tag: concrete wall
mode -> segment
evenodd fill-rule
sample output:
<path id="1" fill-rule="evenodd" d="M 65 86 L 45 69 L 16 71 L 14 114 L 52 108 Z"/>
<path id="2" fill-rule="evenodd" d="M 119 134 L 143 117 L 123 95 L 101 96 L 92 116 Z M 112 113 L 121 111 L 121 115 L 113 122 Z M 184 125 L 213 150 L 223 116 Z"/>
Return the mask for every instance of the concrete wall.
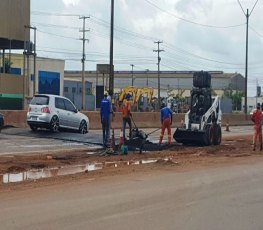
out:
<path id="1" fill-rule="evenodd" d="M 38 57 L 36 59 L 36 84 L 35 82 L 36 89 L 36 93 L 38 93 L 38 88 L 39 86 L 38 81 L 38 77 L 39 71 L 55 72 L 60 74 L 60 95 L 63 95 L 64 87 L 64 75 L 65 61 L 63 60 Z M 28 87 L 26 87 L 27 89 L 26 95 L 29 97 L 33 96 L 34 81 L 30 76 L 35 73 L 34 72 L 34 61 L 33 56 L 30 56 L 28 60 L 26 57 L 25 76 L 26 74 L 27 83 L 26 83 Z M 24 73 L 24 56 L 21 54 L 17 54 L 13 53 L 12 55 L 11 53 L 11 60 L 12 64 L 11 67 L 16 68 L 20 68 L 22 77 L 23 77 Z M 6 54 L 5 57 L 9 59 L 9 54 Z M 0 61 L 2 61 L 2 57 L 0 55 Z M 21 87 L 23 83 L 24 82 L 22 82 Z"/>
<path id="2" fill-rule="evenodd" d="M 0 3 L 0 19 L 1 23 L 0 32 L 0 36 L 1 38 L 5 38 L 13 40 L 19 40 L 24 41 L 26 35 L 26 40 L 29 40 L 30 36 L 29 30 L 25 30 L 24 27 L 26 25 L 30 25 L 30 0 L 1 0 Z M 3 23 L 3 22 L 7 22 L 8 23 Z"/>
<path id="3" fill-rule="evenodd" d="M 137 127 L 140 128 L 156 128 L 160 127 L 160 114 L 157 112 L 146 112 L 142 113 L 138 112 L 139 113 L 133 113 L 133 118 Z M 9 125 L 17 127 L 27 127 L 26 119 L 26 115 L 27 111 L 12 111 L 1 111 L 0 112 L 4 114 L 5 118 L 5 125 Z M 250 118 L 246 120 L 244 114 L 223 114 L 222 125 L 224 126 L 228 122 L 230 126 L 241 125 L 252 125 Z M 88 116 L 90 120 L 90 129 L 101 129 L 100 116 L 99 112 L 83 112 Z M 121 113 L 115 113 L 115 117 L 113 119 L 112 126 L 116 129 L 120 129 L 122 125 L 122 118 Z M 181 119 L 184 119 L 184 114 L 175 114 L 173 118 L 173 127 L 179 127 Z"/>
<path id="4" fill-rule="evenodd" d="M 0 90 L 1 94 L 18 94 L 22 95 L 23 93 L 23 76 L 19 75 L 9 74 L 0 73 Z"/>

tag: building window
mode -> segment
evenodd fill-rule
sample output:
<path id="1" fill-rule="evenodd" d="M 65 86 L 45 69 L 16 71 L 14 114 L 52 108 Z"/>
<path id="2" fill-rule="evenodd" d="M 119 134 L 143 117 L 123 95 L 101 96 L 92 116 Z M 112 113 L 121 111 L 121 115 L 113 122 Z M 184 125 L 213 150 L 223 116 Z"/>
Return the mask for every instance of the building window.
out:
<path id="1" fill-rule="evenodd" d="M 68 93 L 66 92 L 68 92 L 68 87 L 64 87 L 64 92 Z"/>
<path id="2" fill-rule="evenodd" d="M 72 93 L 76 93 L 76 87 L 72 87 Z"/>
<path id="3" fill-rule="evenodd" d="M 82 88 L 80 86 L 79 91 L 79 93 L 82 93 Z"/>

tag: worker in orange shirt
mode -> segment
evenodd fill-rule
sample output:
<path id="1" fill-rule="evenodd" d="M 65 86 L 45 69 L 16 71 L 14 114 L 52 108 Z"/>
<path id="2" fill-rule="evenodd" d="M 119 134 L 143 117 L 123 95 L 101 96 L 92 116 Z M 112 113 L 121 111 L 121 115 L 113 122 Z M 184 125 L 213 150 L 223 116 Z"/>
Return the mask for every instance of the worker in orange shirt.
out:
<path id="1" fill-rule="evenodd" d="M 253 151 L 257 150 L 256 149 L 257 139 L 259 139 L 260 151 L 262 150 L 262 118 L 263 120 L 262 112 L 260 108 L 260 103 L 257 103 L 257 107 L 256 111 L 253 112 L 251 119 L 254 123 L 254 127 L 253 144 Z"/>
<path id="2" fill-rule="evenodd" d="M 122 108 L 123 122 L 123 126 L 122 128 L 124 141 L 125 139 L 125 132 L 127 122 L 129 126 L 129 137 L 131 137 L 131 132 L 132 128 L 131 119 L 132 114 L 131 113 L 131 100 L 130 102 L 131 95 L 129 94 L 127 94 L 123 102 Z"/>

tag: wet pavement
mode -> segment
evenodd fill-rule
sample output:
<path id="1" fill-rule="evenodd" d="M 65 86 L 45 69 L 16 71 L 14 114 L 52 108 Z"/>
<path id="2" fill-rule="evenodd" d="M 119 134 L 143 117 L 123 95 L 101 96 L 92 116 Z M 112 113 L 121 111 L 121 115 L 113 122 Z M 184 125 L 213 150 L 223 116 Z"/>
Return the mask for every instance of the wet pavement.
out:
<path id="1" fill-rule="evenodd" d="M 62 132 L 52 133 L 47 130 L 39 130 L 38 132 L 34 132 L 27 128 L 7 128 L 2 130 L 0 134 L 0 142 L 1 146 L 0 151 L 0 155 L 29 154 L 40 153 L 38 152 L 44 153 L 52 151 L 72 151 L 72 149 L 82 149 L 87 150 L 94 149 L 98 149 L 102 148 L 102 137 L 101 130 L 92 130 L 88 133 L 83 135 L 83 134 L 67 132 Z M 234 126 L 229 128 L 229 132 L 225 130 L 225 127 L 222 127 L 222 137 L 228 137 L 240 135 L 251 134 L 252 136 L 253 130 L 253 126 Z M 155 128 L 147 128 L 142 130 L 147 134 L 151 133 L 150 134 L 147 139 L 151 143 L 157 144 L 159 139 L 160 131 Z M 120 130 L 115 130 L 115 143 L 118 143 L 119 141 Z M 165 133 L 164 140 L 164 144 L 167 140 L 167 133 Z M 172 133 L 174 132 L 176 128 L 172 128 Z"/>
<path id="2" fill-rule="evenodd" d="M 0 156 L 11 157 L 17 155 L 26 156 L 34 154 L 44 154 L 53 153 L 56 151 L 64 152 L 69 151 L 80 150 L 91 151 L 87 154 L 93 154 L 97 151 L 92 152 L 92 150 L 97 150 L 102 149 L 101 138 L 101 130 L 90 130 L 89 134 L 84 134 L 65 132 L 51 133 L 46 130 L 41 130 L 37 132 L 34 132 L 29 129 L 13 128 L 6 128 L 0 134 L 0 142 L 1 146 L 0 151 Z M 170 161 L 174 164 L 178 164 L 171 159 L 167 158 L 163 159 L 155 158 L 151 159 L 147 159 L 139 160 L 106 162 L 102 163 L 96 162 L 91 162 L 83 164 L 79 164 L 60 167 L 46 168 L 34 168 L 24 171 L 9 173 L 0 175 L 0 183 L 10 183 L 21 182 L 31 180 L 37 180 L 43 178 L 48 178 L 57 176 L 68 175 L 85 172 L 86 173 L 93 171 L 100 170 L 104 168 L 144 164 L 152 164 L 158 161 Z M 226 131 L 224 127 L 222 129 L 222 133 L 223 137 L 227 137 L 252 134 L 254 129 L 250 126 L 237 126 L 235 127 L 230 127 L 230 131 Z M 142 129 L 146 134 L 150 134 L 147 139 L 151 146 L 156 147 L 159 139 L 160 130 L 152 129 Z M 119 140 L 115 132 L 115 137 L 117 144 Z M 231 141 L 227 141 L 226 145 L 232 145 Z M 165 134 L 164 143 L 165 143 L 167 137 Z M 172 145 L 176 145 L 175 141 Z M 161 149 L 164 150 L 165 146 Z"/>

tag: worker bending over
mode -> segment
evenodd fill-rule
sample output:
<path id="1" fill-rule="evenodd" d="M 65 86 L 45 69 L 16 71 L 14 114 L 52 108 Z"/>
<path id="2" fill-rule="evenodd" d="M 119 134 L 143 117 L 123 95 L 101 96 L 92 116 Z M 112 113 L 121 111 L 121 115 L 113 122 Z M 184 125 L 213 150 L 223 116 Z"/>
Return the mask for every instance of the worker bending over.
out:
<path id="1" fill-rule="evenodd" d="M 169 108 L 164 104 L 162 104 L 161 108 L 162 108 L 160 112 L 161 112 L 161 121 L 162 127 L 159 142 L 159 144 L 163 144 L 162 143 L 163 138 L 164 134 L 166 128 L 168 132 L 168 144 L 172 143 L 171 142 L 171 132 L 172 116 L 172 112 L 170 108 Z"/>
<path id="2" fill-rule="evenodd" d="M 257 150 L 256 149 L 257 139 L 259 139 L 260 151 L 262 150 L 262 117 L 262 112 L 260 108 L 260 103 L 257 103 L 257 107 L 256 111 L 253 112 L 251 119 L 254 123 L 254 127 L 253 144 L 253 151 Z"/>

